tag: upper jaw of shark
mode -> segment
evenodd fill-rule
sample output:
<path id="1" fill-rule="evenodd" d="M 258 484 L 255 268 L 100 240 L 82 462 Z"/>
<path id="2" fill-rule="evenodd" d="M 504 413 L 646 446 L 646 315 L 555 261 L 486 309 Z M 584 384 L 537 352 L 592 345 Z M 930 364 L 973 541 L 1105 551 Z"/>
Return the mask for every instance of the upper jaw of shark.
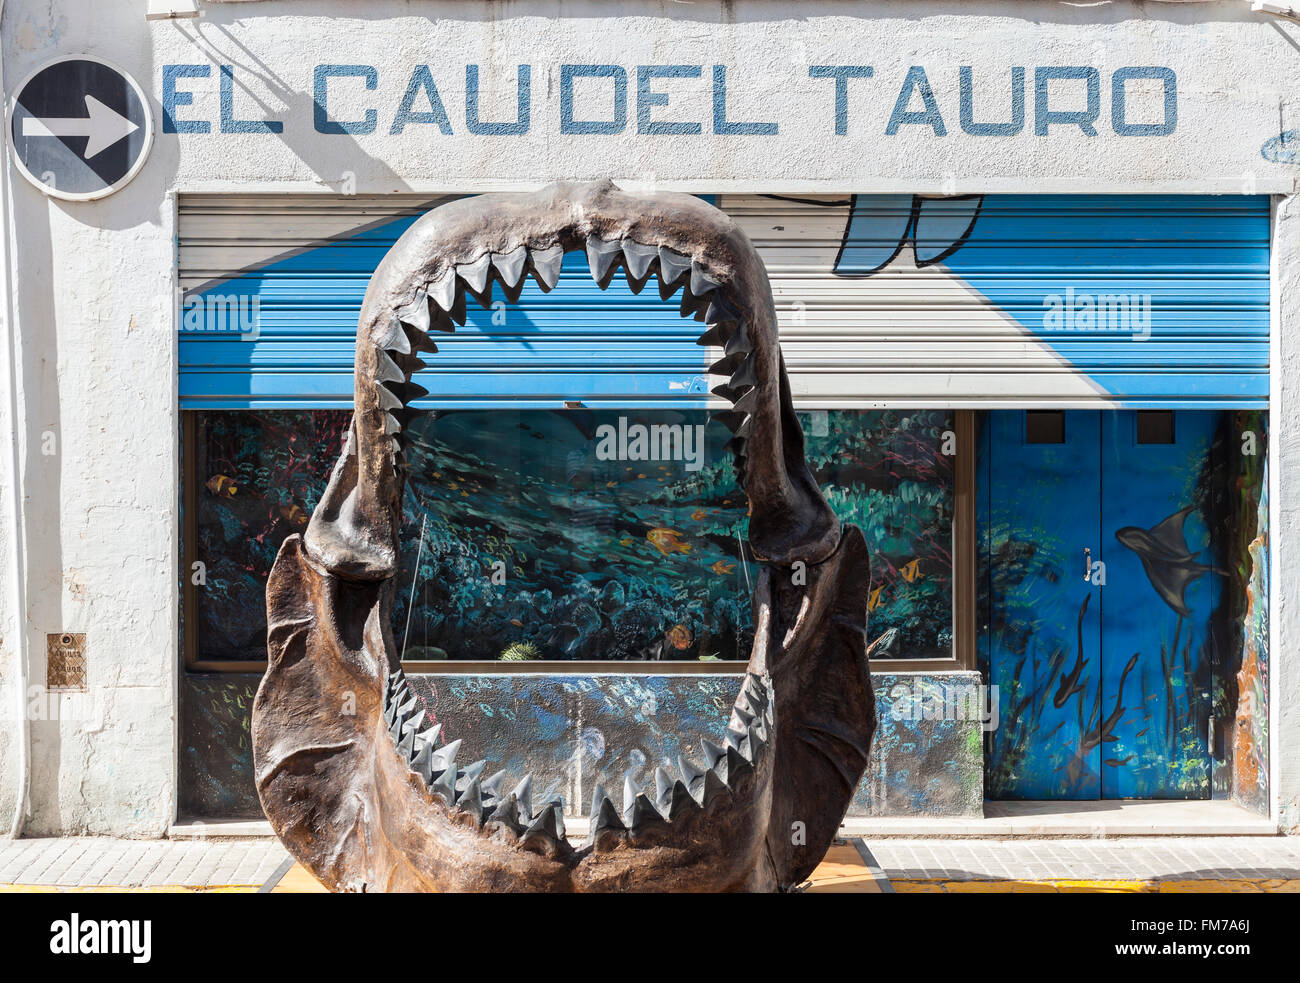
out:
<path id="1" fill-rule="evenodd" d="M 342 452 L 304 536 L 285 540 L 268 582 L 268 667 L 254 703 L 253 736 L 256 779 L 264 810 L 286 845 L 329 887 L 342 890 L 719 891 L 784 889 L 806 876 L 829 845 L 864 769 L 876 721 L 865 655 L 866 548 L 859 530 L 841 527 L 808 470 L 776 334 L 775 312 L 765 270 L 751 244 L 725 214 L 685 194 L 636 197 L 603 183 L 552 186 L 532 195 L 486 195 L 441 206 L 418 220 L 384 258 L 367 291 L 358 327 L 354 414 Z M 391 632 L 408 404 L 425 391 L 411 380 L 439 334 L 464 324 L 467 297 L 489 306 L 494 285 L 516 300 L 530 275 L 544 291 L 557 287 L 563 255 L 581 249 L 602 289 L 621 267 L 635 291 L 655 280 L 665 301 L 680 292 L 681 313 L 705 322 L 699 342 L 722 350 L 709 372 L 722 378 L 714 391 L 734 405 L 719 416 L 734 434 L 728 447 L 750 502 L 750 547 L 762 564 L 754 597 L 754 647 L 721 742 L 703 741 L 703 763 L 679 757 L 675 769 L 657 768 L 650 788 L 625 778 L 621 808 L 597 786 L 586 845 L 574 848 L 565 836 L 563 804 L 550 791 L 535 796 L 531 778 L 492 774 L 441 732 L 406 682 Z M 808 827 L 799 850 L 790 846 L 794 826 Z"/>
<path id="2" fill-rule="evenodd" d="M 427 392 L 410 378 L 426 364 L 420 355 L 437 353 L 436 337 L 464 324 L 469 298 L 489 308 L 496 285 L 509 300 L 517 300 L 529 276 L 546 292 L 557 286 L 565 252 L 584 251 L 594 280 L 604 289 L 621 268 L 636 292 L 653 280 L 665 301 L 679 294 L 680 313 L 705 323 L 697 343 L 721 351 L 707 371 L 719 381 L 712 391 L 734 405 L 718 417 L 735 434 L 730 444 L 742 485 L 753 506 L 748 539 L 757 558 L 775 563 L 818 562 L 831 553 L 841 537 L 838 520 L 822 498 L 804 460 L 802 435 L 786 391 L 772 296 L 763 265 L 751 243 L 727 216 L 699 199 L 685 195 L 635 196 L 604 183 L 553 186 L 531 195 L 487 195 L 455 201 L 430 212 L 408 230 L 381 263 L 365 296 L 356 346 L 355 419 L 345 452 L 305 533 L 309 555 L 339 576 L 369 581 L 394 575 L 398 562 L 397 522 L 404 465 L 402 448 L 409 403 Z"/>

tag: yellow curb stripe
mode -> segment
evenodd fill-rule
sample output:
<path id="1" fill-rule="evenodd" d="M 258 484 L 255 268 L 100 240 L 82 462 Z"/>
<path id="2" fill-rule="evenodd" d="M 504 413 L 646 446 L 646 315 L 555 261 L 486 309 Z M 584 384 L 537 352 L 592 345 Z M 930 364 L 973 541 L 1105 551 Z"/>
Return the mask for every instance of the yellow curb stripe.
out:
<path id="1" fill-rule="evenodd" d="M 992 880 L 892 879 L 892 883 L 898 893 L 1202 893 L 1300 893 L 1300 879 L 1200 879 L 1178 880 L 1099 880 L 1077 879 L 1045 880 Z"/>

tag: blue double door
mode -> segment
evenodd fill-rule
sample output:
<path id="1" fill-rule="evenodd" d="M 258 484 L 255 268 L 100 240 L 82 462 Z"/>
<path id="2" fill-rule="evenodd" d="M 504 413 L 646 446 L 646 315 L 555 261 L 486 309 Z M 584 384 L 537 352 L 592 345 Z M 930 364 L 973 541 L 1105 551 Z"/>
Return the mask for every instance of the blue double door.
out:
<path id="1" fill-rule="evenodd" d="M 1212 564 L 1209 532 L 1214 499 L 1211 461 L 1219 413 L 1191 411 L 994 411 L 984 417 L 979 461 L 980 653 L 983 668 L 998 693 L 999 720 L 986 745 L 986 796 L 996 799 L 1209 798 L 1213 754 L 1209 745 L 1212 619 L 1225 578 Z"/>

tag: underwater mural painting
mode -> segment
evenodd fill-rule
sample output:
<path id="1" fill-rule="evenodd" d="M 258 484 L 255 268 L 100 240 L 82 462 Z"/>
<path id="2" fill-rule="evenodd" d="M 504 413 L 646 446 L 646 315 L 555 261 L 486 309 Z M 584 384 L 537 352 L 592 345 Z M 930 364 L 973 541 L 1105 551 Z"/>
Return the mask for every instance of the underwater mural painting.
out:
<path id="1" fill-rule="evenodd" d="M 409 426 L 411 470 L 403 519 L 407 541 L 393 626 L 407 660 L 732 660 L 748 652 L 749 588 L 753 562 L 742 549 L 747 506 L 723 447 L 730 435 L 704 411 L 428 411 Z M 808 459 L 829 503 L 843 521 L 861 524 L 871 550 L 869 613 L 873 638 L 895 629 L 887 656 L 946 657 L 951 649 L 952 458 L 943 452 L 954 422 L 949 411 L 826 411 L 805 416 Z M 279 542 L 301 528 L 322 490 L 348 414 L 336 410 L 202 413 L 198 430 L 197 554 L 207 565 L 206 585 L 194 592 L 200 657 L 205 660 L 264 660 L 264 583 Z M 656 428 L 672 428 L 667 452 L 650 456 Z"/>

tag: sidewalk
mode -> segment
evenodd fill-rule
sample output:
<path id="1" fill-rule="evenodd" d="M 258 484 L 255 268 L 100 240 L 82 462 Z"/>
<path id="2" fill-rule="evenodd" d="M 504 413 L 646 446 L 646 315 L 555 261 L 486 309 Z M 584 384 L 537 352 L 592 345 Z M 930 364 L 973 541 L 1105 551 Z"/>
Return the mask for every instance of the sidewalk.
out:
<path id="1" fill-rule="evenodd" d="M 879 868 L 896 892 L 1045 891 L 1203 892 L 1215 891 L 1300 893 L 1300 837 L 1223 837 L 1008 840 L 868 839 L 864 844 L 866 865 Z M 0 841 L 0 891 L 211 891 L 252 892 L 276 887 L 290 867 L 286 850 L 275 839 L 147 841 L 87 837 Z M 827 859 L 843 866 L 853 855 L 848 849 L 837 848 L 841 854 Z M 826 869 L 835 877 L 856 877 L 858 872 Z"/>

